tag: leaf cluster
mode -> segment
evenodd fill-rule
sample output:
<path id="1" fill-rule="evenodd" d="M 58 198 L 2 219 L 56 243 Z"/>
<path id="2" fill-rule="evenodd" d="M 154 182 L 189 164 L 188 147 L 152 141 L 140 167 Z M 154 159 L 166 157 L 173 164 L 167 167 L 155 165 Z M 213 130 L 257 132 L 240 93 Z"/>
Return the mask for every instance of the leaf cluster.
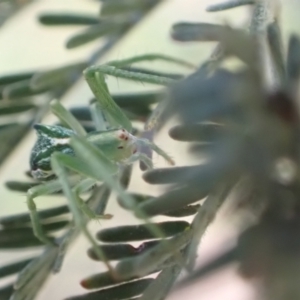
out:
<path id="1" fill-rule="evenodd" d="M 200 65 L 194 73 L 184 78 L 180 73 L 167 75 L 178 80 L 168 89 L 168 97 L 163 101 L 164 109 L 159 117 L 161 123 L 178 114 L 181 123 L 170 129 L 170 137 L 178 141 L 190 143 L 192 154 L 199 158 L 208 153 L 207 162 L 196 165 L 152 170 L 143 174 L 144 180 L 151 184 L 168 185 L 167 191 L 155 198 L 145 194 L 132 194 L 138 205 L 138 210 L 150 217 L 161 215 L 172 217 L 172 221 L 123 226 L 102 230 L 96 235 L 107 258 L 112 261 L 118 261 L 115 268 L 116 276 L 108 272 L 94 274 L 82 280 L 81 284 L 84 288 L 95 291 L 73 296 L 67 299 L 138 299 L 161 300 L 166 298 L 183 268 L 192 272 L 180 285 L 186 285 L 227 264 L 238 261 L 242 275 L 261 278 L 266 299 L 299 299 L 297 279 L 299 272 L 298 264 L 299 242 L 299 194 L 299 119 L 297 103 L 300 68 L 300 39 L 294 35 L 290 37 L 286 56 L 276 15 L 266 1 L 232 0 L 207 8 L 212 12 L 244 5 L 253 5 L 251 24 L 248 31 L 215 24 L 201 23 L 178 23 L 173 26 L 171 35 L 173 39 L 185 42 L 198 42 L 213 41 L 218 43 L 210 57 Z M 61 242 L 59 248 L 45 247 L 36 240 L 31 231 L 28 213 L 1 218 L 0 247 L 14 249 L 34 246 L 43 248 L 42 254 L 29 260 L 20 261 L 1 268 L 0 275 L 6 276 L 20 272 L 11 299 L 32 299 L 52 269 L 59 271 L 67 248 L 78 233 L 71 222 L 67 205 L 39 212 L 47 232 Z M 86 24 L 88 28 L 68 40 L 67 47 L 72 48 L 107 34 L 110 42 L 120 36 L 120 30 L 132 25 L 137 13 L 145 14 L 157 1 L 108 0 L 103 2 L 100 21 L 88 16 L 61 15 L 45 14 L 39 18 L 45 25 Z M 234 208 L 240 213 L 240 207 L 255 214 L 255 223 L 244 224 L 247 229 L 241 233 L 237 245 L 211 263 L 193 272 L 199 244 L 203 235 L 222 205 L 232 193 L 236 194 Z M 58 93 L 55 89 L 61 85 L 70 86 L 74 74 L 80 74 L 84 65 L 92 63 L 91 59 L 86 62 L 41 73 L 20 74 L 4 78 L 2 93 L 4 98 L 16 97 L 18 89 L 27 81 L 27 87 L 33 94 L 22 94 L 22 99 L 34 96 L 36 91 Z M 147 94 L 114 96 L 115 101 L 132 120 L 146 121 L 151 113 L 153 104 L 159 101 L 156 92 Z M 103 213 L 110 193 L 109 189 L 104 185 L 91 190 L 87 203 L 98 212 Z M 94 130 L 88 107 L 70 109 L 75 116 L 88 130 Z M 270 57 L 273 83 L 271 87 L 266 84 L 262 53 Z M 229 57 L 236 57 L 244 66 L 235 72 L 222 68 L 222 63 Z M 10 182 L 6 186 L 17 191 L 25 191 L 34 183 Z M 128 167 L 120 177 L 120 181 L 125 188 L 129 185 L 131 171 Z M 0 290 L 0 295 L 8 299 L 14 288 L 10 285 Z M 177 219 L 185 216 L 194 216 L 191 223 Z M 94 260 L 99 260 L 90 248 L 87 255 Z M 119 199 L 120 206 L 126 209 L 133 209 Z M 151 226 L 155 227 L 163 236 L 154 235 Z M 139 248 L 131 246 L 132 241 L 141 241 Z M 147 277 L 159 272 L 158 277 Z"/>

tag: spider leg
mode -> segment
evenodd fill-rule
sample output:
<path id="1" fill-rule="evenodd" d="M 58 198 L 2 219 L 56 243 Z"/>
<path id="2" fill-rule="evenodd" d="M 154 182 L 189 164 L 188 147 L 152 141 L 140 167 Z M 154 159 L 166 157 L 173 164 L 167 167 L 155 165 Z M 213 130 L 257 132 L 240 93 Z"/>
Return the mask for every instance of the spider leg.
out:
<path id="1" fill-rule="evenodd" d="M 155 144 L 150 141 L 146 139 L 137 139 L 137 144 L 149 147 L 151 149 L 161 156 L 166 159 L 167 162 L 171 165 L 175 165 L 175 163 L 173 159 L 162 149 Z"/>
<path id="2" fill-rule="evenodd" d="M 95 96 L 98 104 L 108 122 L 113 126 L 117 127 L 121 126 L 131 133 L 132 130 L 132 126 L 130 121 L 123 112 L 119 106 L 115 103 L 108 90 L 103 73 L 99 71 L 93 67 L 90 67 L 84 71 L 84 75 L 87 82 Z"/>
<path id="3" fill-rule="evenodd" d="M 144 163 L 149 170 L 153 169 L 153 164 L 151 159 L 146 155 L 142 153 L 138 152 L 134 154 L 126 161 L 129 164 L 131 164 L 139 160 Z"/>
<path id="4" fill-rule="evenodd" d="M 39 217 L 34 199 L 42 195 L 49 195 L 61 190 L 61 185 L 59 180 L 55 179 L 55 180 L 50 181 L 34 187 L 30 188 L 27 193 L 27 206 L 29 210 L 31 221 L 33 228 L 34 235 L 41 241 L 46 244 L 51 243 L 49 244 L 54 244 L 53 240 L 46 235 L 42 227 L 41 222 Z M 70 180 L 70 184 L 73 185 L 79 180 L 79 176 L 73 176 Z"/>
<path id="5" fill-rule="evenodd" d="M 108 65 L 119 67 L 119 68 L 131 65 L 131 64 L 140 62 L 158 60 L 164 61 L 184 66 L 190 68 L 195 69 L 198 67 L 184 60 L 163 54 L 151 53 L 149 54 L 140 55 L 125 59 L 121 60 L 109 61 Z"/>
<path id="6" fill-rule="evenodd" d="M 126 79 L 153 84 L 166 85 L 172 84 L 175 80 L 162 76 L 154 75 L 122 69 L 122 68 L 135 63 L 146 61 L 161 60 L 182 65 L 188 67 L 196 68 L 193 65 L 183 60 L 165 55 L 157 54 L 149 54 L 145 55 L 137 56 L 128 59 L 112 61 L 104 65 L 94 66 L 89 67 L 84 71 L 84 75 L 87 81 L 107 119 L 113 126 L 121 126 L 131 133 L 132 128 L 131 123 L 109 94 L 108 88 L 105 81 L 104 75 L 109 75 Z"/>

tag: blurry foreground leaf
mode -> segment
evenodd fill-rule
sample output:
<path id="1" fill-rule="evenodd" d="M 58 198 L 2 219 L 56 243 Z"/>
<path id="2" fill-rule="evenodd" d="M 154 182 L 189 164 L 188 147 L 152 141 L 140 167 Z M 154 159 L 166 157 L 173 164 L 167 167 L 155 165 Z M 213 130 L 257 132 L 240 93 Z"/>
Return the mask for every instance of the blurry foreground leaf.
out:
<path id="1" fill-rule="evenodd" d="M 35 73 L 30 82 L 30 86 L 33 90 L 37 90 L 46 89 L 51 87 L 55 87 L 57 85 L 67 84 L 71 82 L 75 78 L 87 67 L 87 63 L 83 62 L 78 62 L 80 63 L 72 64 L 47 71 Z"/>
<path id="2" fill-rule="evenodd" d="M 63 25 L 93 25 L 99 23 L 99 18 L 89 15 L 78 14 L 64 13 L 44 13 L 39 16 L 39 21 L 44 25 L 52 26 Z"/>

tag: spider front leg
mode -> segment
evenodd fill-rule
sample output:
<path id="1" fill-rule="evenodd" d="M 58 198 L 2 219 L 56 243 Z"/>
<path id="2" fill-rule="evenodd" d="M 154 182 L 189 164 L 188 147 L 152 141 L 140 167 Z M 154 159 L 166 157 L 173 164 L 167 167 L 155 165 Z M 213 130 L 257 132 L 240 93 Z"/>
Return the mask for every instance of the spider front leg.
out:
<path id="1" fill-rule="evenodd" d="M 34 234 L 39 240 L 46 244 L 54 244 L 54 241 L 46 235 L 42 227 L 41 223 L 34 200 L 37 197 L 44 195 L 49 195 L 61 190 L 61 186 L 59 180 L 53 180 L 34 187 L 29 189 L 27 193 L 27 201 L 26 201 L 29 211 L 32 225 Z"/>
<path id="2" fill-rule="evenodd" d="M 34 234 L 39 240 L 46 244 L 54 244 L 53 239 L 49 238 L 44 231 L 39 217 L 34 199 L 40 196 L 45 195 L 50 195 L 63 189 L 62 188 L 60 180 L 56 179 L 39 185 L 29 189 L 27 193 L 27 206 L 29 210 Z M 88 179 L 80 180 L 80 176 L 74 175 L 76 176 L 69 176 L 69 182 L 70 186 L 73 186 L 73 189 L 76 196 L 77 202 L 78 207 L 83 211 L 88 218 L 110 219 L 112 215 L 96 215 L 80 197 L 80 195 L 90 189 L 94 185 L 96 181 L 92 179 Z"/>
<path id="3" fill-rule="evenodd" d="M 46 244 L 51 243 L 49 244 L 54 244 L 54 241 L 46 235 L 44 231 L 39 217 L 34 199 L 40 196 L 45 195 L 50 195 L 61 190 L 62 188 L 59 180 L 55 179 L 48 182 L 43 183 L 37 186 L 30 188 L 27 193 L 27 206 L 29 210 L 32 225 L 34 234 L 39 240 Z M 76 175 L 69 178 L 70 184 L 73 186 L 80 181 L 80 177 Z M 83 192 L 83 189 L 80 189 L 80 192 Z"/>
<path id="4" fill-rule="evenodd" d="M 102 111 L 104 115 L 107 120 L 112 126 L 125 128 L 127 131 L 132 132 L 132 126 L 130 121 L 125 115 L 118 105 L 114 101 L 109 92 L 105 80 L 104 75 L 91 67 L 84 71 L 84 75 L 86 80 L 95 96 Z"/>
<path id="5" fill-rule="evenodd" d="M 106 118 L 109 122 L 112 125 L 125 128 L 128 132 L 132 132 L 132 126 L 130 121 L 115 102 L 109 93 L 108 88 L 105 81 L 104 74 L 131 80 L 148 83 L 163 85 L 169 85 L 174 82 L 174 80 L 160 76 L 146 74 L 124 70 L 111 65 L 101 65 L 99 66 L 94 66 L 90 67 L 84 71 L 84 75 L 86 80 L 94 94 L 104 113 Z M 155 122 L 150 121 L 151 125 Z M 156 119 L 157 112 L 155 116 Z"/>
<path id="6" fill-rule="evenodd" d="M 106 64 L 97 66 L 91 66 L 84 71 L 84 75 L 87 82 L 93 92 L 107 119 L 111 124 L 118 127 L 120 126 L 131 132 L 132 128 L 131 123 L 111 97 L 103 75 L 109 75 L 117 77 L 135 81 L 161 85 L 170 85 L 175 81 L 167 77 L 136 72 L 122 69 L 135 63 L 146 61 L 160 60 L 181 65 L 187 67 L 195 69 L 195 66 L 183 60 L 165 55 L 157 54 L 147 54 L 128 58 L 128 59 L 112 61 Z M 151 125 L 154 122 L 150 122 Z M 157 110 L 155 116 L 157 115 Z"/>
<path id="7" fill-rule="evenodd" d="M 141 161 L 146 165 L 148 170 L 152 170 L 153 168 L 153 163 L 151 159 L 146 155 L 142 153 L 138 152 L 137 152 L 134 154 L 129 158 L 128 158 L 126 162 L 129 164 L 131 164 L 137 161 Z"/>
<path id="8" fill-rule="evenodd" d="M 107 86 L 105 81 L 104 74 L 112 75 L 117 77 L 121 77 L 129 79 L 133 79 L 132 73 L 136 75 L 134 80 L 138 80 L 148 82 L 144 78 L 145 74 L 136 73 L 119 69 L 113 66 L 105 65 L 101 66 L 93 66 L 88 68 L 84 71 L 84 75 L 86 80 L 88 84 L 95 96 L 99 107 L 107 120 L 112 126 L 117 127 L 121 127 L 125 129 L 129 132 L 132 132 L 132 126 L 130 121 L 123 112 L 113 99 L 110 94 Z M 161 83 L 160 76 L 146 75 L 146 77 L 154 80 L 153 84 L 154 83 Z M 119 74 L 110 73 L 109 71 L 110 69 L 117 70 Z M 166 79 L 168 83 L 172 82 L 168 79 Z"/>
<path id="9" fill-rule="evenodd" d="M 148 147 L 154 151 L 159 155 L 163 157 L 170 165 L 175 165 L 175 162 L 172 157 L 171 157 L 162 149 L 155 144 L 150 141 L 146 139 L 141 139 L 137 138 L 136 141 L 137 145 L 144 146 Z"/>

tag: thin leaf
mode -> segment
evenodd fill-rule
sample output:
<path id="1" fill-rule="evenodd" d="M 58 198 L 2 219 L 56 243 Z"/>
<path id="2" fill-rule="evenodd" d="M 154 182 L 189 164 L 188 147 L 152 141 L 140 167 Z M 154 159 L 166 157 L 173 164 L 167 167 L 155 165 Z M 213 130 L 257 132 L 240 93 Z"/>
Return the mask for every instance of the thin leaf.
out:
<path id="1" fill-rule="evenodd" d="M 75 107 L 71 107 L 69 110 L 76 119 L 80 121 L 92 121 L 91 110 L 90 112 L 90 107 L 86 106 L 79 106 Z"/>
<path id="2" fill-rule="evenodd" d="M 29 258 L 29 259 L 22 260 L 18 262 L 9 264 L 4 266 L 1 266 L 0 269 L 0 278 L 14 274 L 22 270 L 28 263 L 32 261 L 33 258 Z"/>
<path id="3" fill-rule="evenodd" d="M 17 279 L 13 287 L 17 290 L 24 286 L 28 286 L 27 282 L 32 281 L 33 277 L 34 278 L 41 273 L 44 273 L 44 270 L 41 270 L 45 267 L 48 267 L 52 265 L 56 256 L 57 252 L 57 248 L 55 247 L 47 247 L 45 251 L 38 257 L 33 260 L 22 270 Z"/>
<path id="4" fill-rule="evenodd" d="M 39 16 L 39 20 L 41 24 L 50 26 L 65 25 L 92 25 L 97 24 L 101 21 L 97 17 L 90 15 L 77 14 L 67 13 L 44 13 Z"/>
<path id="5" fill-rule="evenodd" d="M 110 189 L 105 185 L 101 185 L 103 186 L 96 188 L 89 201 L 88 200 L 88 205 L 94 210 L 96 214 L 101 215 L 103 215 L 105 212 L 106 207 L 108 203 L 109 198 L 111 193 Z"/>
<path id="6" fill-rule="evenodd" d="M 174 209 L 180 209 L 180 208 L 197 201 L 206 197 L 218 181 L 222 178 L 223 174 L 226 174 L 228 171 L 227 167 L 223 163 L 227 164 L 226 158 L 221 165 L 217 161 L 194 168 L 184 176 L 181 178 L 184 180 L 185 184 L 172 189 L 161 196 L 144 202 L 139 205 L 142 210 L 149 216 L 154 216 L 169 211 L 171 206 Z M 154 176 L 155 170 L 151 171 Z"/>
<path id="7" fill-rule="evenodd" d="M 130 181 L 132 173 L 132 165 L 130 165 L 122 168 L 122 170 L 119 174 L 119 179 L 121 186 L 125 189 L 127 189 L 130 183 Z"/>
<path id="8" fill-rule="evenodd" d="M 153 91 L 155 92 L 150 92 L 136 93 L 120 94 L 112 95 L 112 96 L 114 100 L 119 106 L 124 108 L 125 107 L 129 106 L 129 107 L 133 106 L 142 105 L 147 105 L 147 106 L 158 102 L 162 95 L 162 93 L 157 91 Z"/>
<path id="9" fill-rule="evenodd" d="M 17 214 L 9 216 L 5 216 L 0 218 L 0 224 L 4 227 L 18 226 L 22 226 L 25 223 L 29 223 L 30 221 L 30 217 L 29 213 L 20 213 L 22 214 Z M 63 205 L 57 207 L 38 211 L 38 215 L 41 220 L 45 219 L 59 216 L 64 214 L 69 213 L 69 209 L 67 205 Z"/>
<path id="10" fill-rule="evenodd" d="M 175 281 L 181 270 L 181 266 L 177 265 L 169 267 L 163 270 L 147 288 L 144 292 L 140 299 L 141 300 L 164 300 L 172 287 Z"/>
<path id="11" fill-rule="evenodd" d="M 206 197 L 210 190 L 211 186 L 207 186 L 203 185 L 199 186 L 193 185 L 193 186 L 178 188 L 166 193 L 165 194 L 154 199 L 149 199 L 151 200 L 146 201 L 140 205 L 140 209 L 144 210 L 148 216 L 154 216 L 161 215 L 169 211 L 171 205 L 176 209 L 180 209 L 188 204 L 196 202 Z"/>
<path id="12" fill-rule="evenodd" d="M 27 123 L 13 125 L 1 130 L 0 133 L 0 140 L 4 141 L 6 142 L 2 144 L 0 148 L 0 163 L 2 163 L 7 156 L 7 155 L 11 154 L 12 150 L 20 141 L 24 135 L 28 130 L 30 126 L 30 122 L 25 122 Z"/>
<path id="13" fill-rule="evenodd" d="M 30 188 L 38 185 L 40 183 L 34 182 L 30 182 L 12 181 L 8 181 L 4 183 L 6 184 L 5 185 L 9 190 L 26 193 Z M 1 224 L 1 220 L 0 218 L 0 222 Z"/>
<path id="14" fill-rule="evenodd" d="M 109 272 L 102 272 L 104 273 L 95 274 L 88 277 L 82 280 L 80 284 L 83 288 L 88 289 L 93 289 L 106 287 L 123 283 L 137 279 L 139 279 L 139 277 L 127 278 L 128 279 L 117 278 L 113 278 Z M 156 270 L 148 274 L 146 275 L 149 275 L 157 272 L 161 270 Z"/>
<path id="15" fill-rule="evenodd" d="M 115 15 L 123 15 L 129 12 L 149 9 L 153 4 L 154 6 L 156 1 L 152 1 L 146 0 L 148 1 L 127 0 L 121 0 L 123 1 L 117 0 L 111 0 L 109 1 L 102 1 L 103 3 L 101 9 L 101 16 L 106 17 L 111 17 Z"/>
<path id="16" fill-rule="evenodd" d="M 138 113 L 142 112 L 145 108 L 149 109 L 150 105 L 154 104 L 158 102 L 159 102 L 163 95 L 163 93 L 155 91 L 155 92 L 138 93 L 137 95 L 136 93 L 120 94 L 112 95 L 113 100 L 117 103 L 116 104 L 125 110 Z M 93 99 L 90 101 L 93 102 L 97 100 Z"/>
<path id="17" fill-rule="evenodd" d="M 162 263 L 172 256 L 177 253 L 189 243 L 192 237 L 192 230 L 187 230 L 183 232 L 172 238 L 167 241 L 163 241 L 158 244 L 144 253 L 132 258 L 125 259 L 117 264 L 116 269 L 117 274 L 122 278 L 131 278 L 135 276 L 139 276 L 141 277 L 152 272 L 152 271 L 157 270 Z"/>
<path id="18" fill-rule="evenodd" d="M 111 299 L 118 300 L 127 299 L 141 294 L 153 280 L 154 279 L 143 279 L 128 283 L 124 284 L 114 287 L 82 295 L 66 298 L 66 300 L 100 300 L 98 299 L 105 300 L 113 300 Z"/>
<path id="19" fill-rule="evenodd" d="M 150 242 L 145 242 L 141 244 L 137 247 L 135 247 L 129 244 L 114 244 L 108 245 L 102 244 L 98 246 L 102 248 L 102 250 L 105 254 L 106 258 L 110 260 L 120 260 L 126 258 L 135 256 L 140 254 L 154 246 L 158 244 L 160 242 L 156 241 L 148 241 Z M 91 259 L 96 260 L 98 261 L 99 259 L 92 247 L 88 251 L 88 255 Z"/>
<path id="20" fill-rule="evenodd" d="M 11 300 L 24 300 L 33 299 L 38 292 L 49 275 L 57 252 L 57 248 L 48 248 L 39 258 L 35 259 L 24 268 L 21 272 L 14 286 L 15 290 L 14 294 L 12 295 Z"/>
<path id="21" fill-rule="evenodd" d="M 5 100 L 11 100 L 32 96 L 39 94 L 45 93 L 49 89 L 43 89 L 35 90 L 31 89 L 30 84 L 31 80 L 30 79 L 26 79 L 26 80 L 19 81 L 5 86 L 2 92 L 2 95 Z"/>
<path id="22" fill-rule="evenodd" d="M 10 299 L 11 296 L 14 290 L 13 288 L 13 284 L 9 284 L 5 286 L 0 288 L 0 299 L 2 300 L 6 300 Z"/>
<path id="23" fill-rule="evenodd" d="M 38 246 L 42 244 L 34 235 L 30 223 L 24 227 L 8 228 L 0 230 L 0 249 L 22 248 L 29 247 Z M 42 226 L 46 232 L 50 232 L 59 230 L 65 227 L 69 222 L 64 220 L 62 221 L 57 221 L 47 224 L 43 224 Z"/>
<path id="24" fill-rule="evenodd" d="M 33 104 L 29 103 L 14 103 L 16 102 L 10 103 L 12 102 L 8 103 L 1 102 L 0 105 L 0 116 L 11 114 L 21 113 L 35 109 L 37 107 Z"/>
<path id="25" fill-rule="evenodd" d="M 189 205 L 176 210 L 171 210 L 164 213 L 163 215 L 170 217 L 174 217 L 178 218 L 182 217 L 186 217 L 194 215 L 198 210 L 200 206 L 200 204 L 195 204 L 197 205 Z"/>
<path id="26" fill-rule="evenodd" d="M 221 35 L 227 30 L 225 26 L 215 24 L 205 23 L 178 23 L 173 25 L 171 34 L 173 39 L 181 41 L 216 41 L 220 40 Z"/>
<path id="27" fill-rule="evenodd" d="M 261 91 L 257 86 L 259 77 L 252 72 L 242 71 L 235 73 L 229 72 L 225 70 L 217 70 L 214 76 L 208 77 L 203 74 L 196 74 L 182 81 L 172 88 L 170 95 L 170 100 L 167 108 L 163 115 L 165 119 L 169 118 L 173 113 L 179 114 L 185 123 L 184 125 L 196 124 L 209 122 L 213 123 L 217 121 L 222 123 L 230 118 L 231 122 L 240 122 L 243 117 L 247 112 L 246 106 L 260 105 L 263 97 Z M 228 139 L 232 136 L 232 132 L 224 126 L 224 136 L 221 132 L 220 137 L 224 139 Z M 218 89 L 214 88 L 218 85 Z"/>
<path id="28" fill-rule="evenodd" d="M 45 232 L 49 232 L 56 231 L 60 230 L 64 228 L 68 225 L 69 225 L 69 221 L 67 220 L 57 220 L 59 221 L 55 221 L 47 223 L 42 225 L 44 229 Z"/>
<path id="29" fill-rule="evenodd" d="M 30 86 L 34 91 L 39 90 L 47 89 L 64 84 L 68 84 L 74 81 L 74 78 L 78 77 L 87 66 L 87 62 L 81 62 L 72 64 L 47 71 L 35 73 L 30 82 Z"/>
<path id="30" fill-rule="evenodd" d="M 8 75 L 4 75 L 0 76 L 0 86 L 5 85 L 6 85 L 20 81 L 22 81 L 26 79 L 30 79 L 34 74 L 36 72 L 30 72 L 26 73 L 19 73 Z"/>
<path id="31" fill-rule="evenodd" d="M 177 218 L 181 217 L 185 217 L 193 215 L 198 211 L 199 205 L 200 204 L 195 204 L 197 205 L 190 205 L 183 207 L 179 209 L 171 210 L 163 213 L 163 215 L 170 217 L 177 217 Z M 148 195 L 132 193 L 131 196 L 135 199 L 136 203 L 141 203 L 150 199 L 154 198 L 156 198 Z M 117 199 L 120 206 L 125 209 L 131 210 L 131 208 L 124 205 L 125 203 L 119 198 Z"/>
<path id="32" fill-rule="evenodd" d="M 298 36 L 294 35 L 292 35 L 289 40 L 288 50 L 287 61 L 287 67 L 286 69 L 288 81 L 291 86 L 298 86 L 300 75 L 300 40 Z"/>
<path id="33" fill-rule="evenodd" d="M 244 32 L 240 30 L 234 29 L 220 25 L 205 23 L 178 23 L 172 26 L 172 36 L 175 40 L 184 41 L 216 41 L 220 42 L 224 48 L 227 55 L 234 55 L 240 59 L 247 64 L 251 66 L 256 62 L 256 51 L 255 47 L 254 38 L 248 35 Z"/>
<path id="34" fill-rule="evenodd" d="M 68 49 L 72 49 L 86 44 L 106 35 L 122 31 L 126 28 L 125 24 L 121 24 L 116 22 L 112 22 L 106 21 L 97 25 L 93 25 L 86 29 L 72 36 L 72 37 L 67 40 L 66 44 L 66 48 Z"/>
<path id="35" fill-rule="evenodd" d="M 33 234 L 33 232 L 31 228 L 19 228 L 17 229 L 6 229 L 0 230 L 0 249 L 8 249 L 23 248 L 37 246 L 41 246 L 42 242 L 37 239 Z"/>
<path id="36" fill-rule="evenodd" d="M 81 286 L 86 289 L 93 289 L 106 287 L 133 280 L 138 278 L 127 279 L 125 280 L 120 280 L 112 278 L 111 274 L 108 272 L 102 272 L 104 273 L 95 274 L 88 277 L 84 279 L 80 282 Z"/>
<path id="37" fill-rule="evenodd" d="M 273 60 L 274 65 L 281 84 L 282 86 L 285 82 L 285 73 L 286 75 L 285 66 L 282 39 L 280 30 L 279 26 L 276 21 L 272 23 L 267 26 L 267 35 L 269 46 Z"/>
<path id="38" fill-rule="evenodd" d="M 192 124 L 180 125 L 172 127 L 169 131 L 169 134 L 173 139 L 181 141 L 203 141 L 210 142 L 219 139 L 226 129 L 221 124 L 211 123 L 204 123 L 200 124 Z"/>
<path id="39" fill-rule="evenodd" d="M 135 241 L 158 238 L 149 230 L 148 225 L 141 224 L 143 225 L 124 226 L 109 228 L 100 231 L 97 235 L 98 239 L 104 242 L 120 242 Z M 177 234 L 189 228 L 189 223 L 184 221 L 169 221 L 167 222 L 156 223 L 157 228 L 159 228 L 163 233 L 165 237 L 169 237 Z"/>
<path id="40" fill-rule="evenodd" d="M 230 0 L 232 1 L 228 1 L 216 4 L 210 5 L 206 8 L 206 11 L 210 12 L 214 12 L 221 11 L 229 9 L 234 8 L 241 6 L 254 4 L 256 2 L 253 0 Z"/>
<path id="41" fill-rule="evenodd" d="M 147 183 L 154 184 L 166 184 L 177 183 L 181 183 L 184 178 L 190 174 L 195 172 L 201 168 L 205 168 L 205 164 L 204 166 L 203 164 L 198 166 L 176 167 L 168 168 L 156 169 L 146 172 L 143 174 L 143 178 Z"/>

